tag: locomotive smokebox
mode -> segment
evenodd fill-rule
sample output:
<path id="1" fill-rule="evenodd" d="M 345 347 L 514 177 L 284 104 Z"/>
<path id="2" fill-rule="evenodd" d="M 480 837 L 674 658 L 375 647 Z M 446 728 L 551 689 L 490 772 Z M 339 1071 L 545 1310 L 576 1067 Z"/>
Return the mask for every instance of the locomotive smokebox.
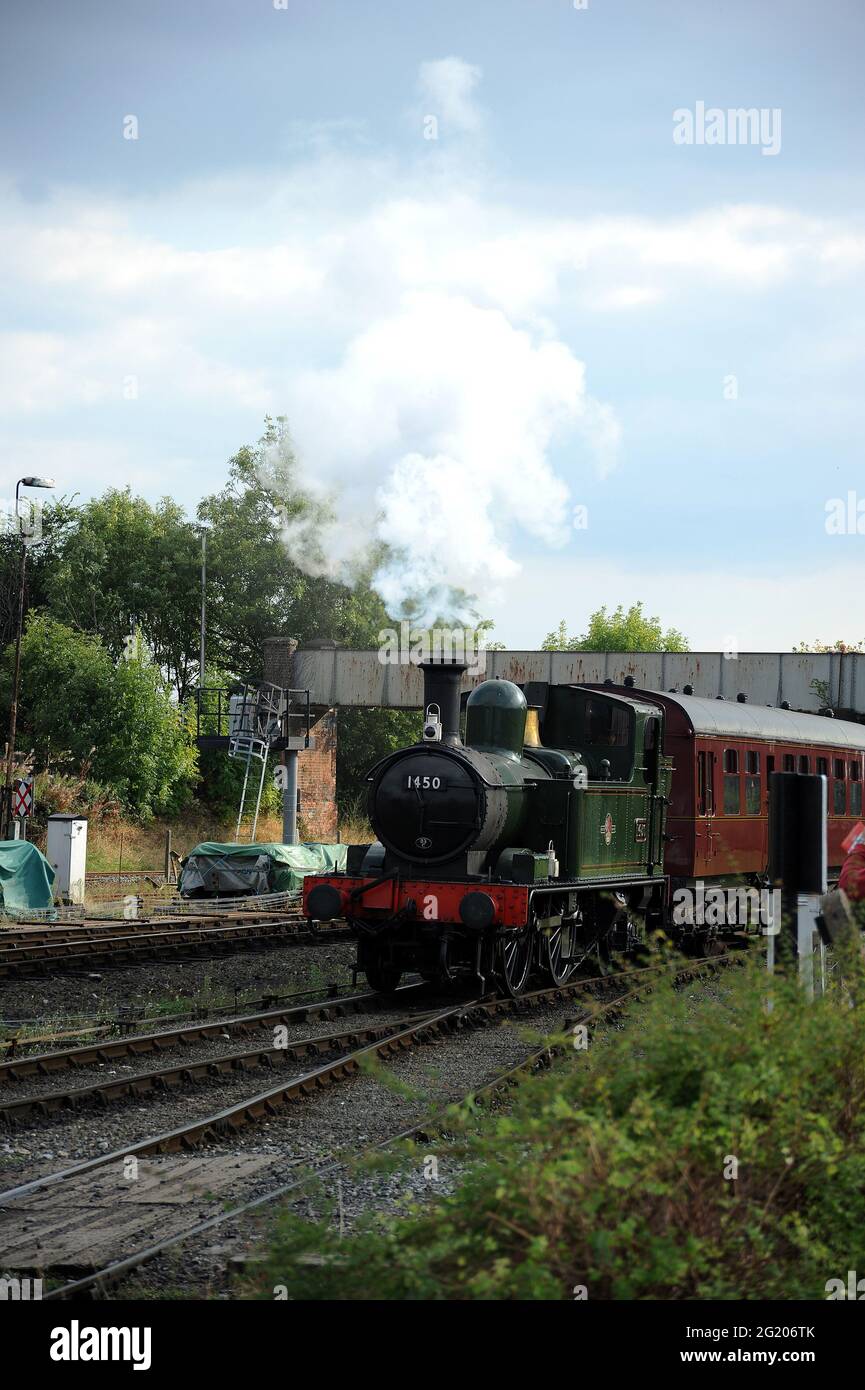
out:
<path id="1" fill-rule="evenodd" d="M 424 678 L 424 693 L 423 700 L 425 717 L 432 704 L 438 708 L 442 729 L 440 742 L 449 746 L 461 743 L 459 726 L 460 706 L 460 687 L 467 665 L 459 661 L 431 660 L 419 663 Z"/>

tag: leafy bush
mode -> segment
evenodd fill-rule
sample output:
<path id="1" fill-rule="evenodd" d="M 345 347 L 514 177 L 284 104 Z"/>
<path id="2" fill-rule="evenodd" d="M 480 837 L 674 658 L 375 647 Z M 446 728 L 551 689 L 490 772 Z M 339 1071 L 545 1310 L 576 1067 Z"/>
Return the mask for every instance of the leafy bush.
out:
<path id="1" fill-rule="evenodd" d="M 775 978 L 773 1011 L 766 1012 L 766 967 L 755 963 L 725 976 L 708 1001 L 704 984 L 675 990 L 667 979 L 646 1002 L 627 1009 L 624 1029 L 597 1030 L 586 1053 L 568 1048 L 550 1071 L 524 1080 L 506 1111 L 486 1116 L 476 1128 L 464 1107 L 449 1118 L 450 1133 L 464 1129 L 465 1149 L 439 1144 L 440 1174 L 458 1179 L 452 1195 L 412 1207 L 409 1216 L 371 1218 L 347 1240 L 326 1219 L 312 1225 L 287 1212 L 281 1215 L 262 1287 L 285 1284 L 292 1298 L 368 1299 L 570 1299 L 581 1285 L 591 1299 L 824 1299 L 827 1280 L 865 1269 L 865 1013 L 835 992 L 809 1004 L 796 983 Z M 862 961 L 851 965 L 862 1001 Z"/>
<path id="2" fill-rule="evenodd" d="M 190 722 L 173 701 L 158 668 L 143 654 L 115 663 L 98 637 L 79 633 L 45 615 L 30 615 L 22 642 L 18 745 L 34 747 L 37 768 L 99 784 L 122 804 L 123 809 L 146 818 L 154 814 L 176 812 L 189 800 L 197 773 L 197 757 Z M 11 646 L 5 653 L 0 700 L 8 709 L 13 653 Z"/>

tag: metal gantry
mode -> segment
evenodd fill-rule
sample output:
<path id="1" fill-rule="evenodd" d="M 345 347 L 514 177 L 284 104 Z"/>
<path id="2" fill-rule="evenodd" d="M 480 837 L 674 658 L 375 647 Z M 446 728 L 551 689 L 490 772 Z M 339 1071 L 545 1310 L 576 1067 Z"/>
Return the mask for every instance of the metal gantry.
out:
<path id="1" fill-rule="evenodd" d="M 228 757 L 245 763 L 237 822 L 235 840 L 239 842 L 246 805 L 252 762 L 260 763 L 260 773 L 250 836 L 250 841 L 254 843 L 270 747 L 279 737 L 285 705 L 285 692 L 275 685 L 246 683 L 241 691 L 230 697 L 229 708 L 229 736 Z"/>
<path id="2" fill-rule="evenodd" d="M 219 687 L 202 687 L 197 692 L 197 743 L 200 748 L 219 748 L 227 751 L 229 758 L 244 762 L 244 774 L 237 820 L 235 840 L 239 843 L 249 795 L 252 768 L 261 764 L 249 842 L 254 843 L 269 756 L 272 751 L 283 751 L 285 763 L 285 783 L 283 787 L 284 837 L 286 843 L 295 843 L 296 837 L 297 781 L 297 753 L 314 745 L 310 735 L 311 711 L 309 690 L 288 690 L 270 683 L 249 681 L 230 689 Z"/>

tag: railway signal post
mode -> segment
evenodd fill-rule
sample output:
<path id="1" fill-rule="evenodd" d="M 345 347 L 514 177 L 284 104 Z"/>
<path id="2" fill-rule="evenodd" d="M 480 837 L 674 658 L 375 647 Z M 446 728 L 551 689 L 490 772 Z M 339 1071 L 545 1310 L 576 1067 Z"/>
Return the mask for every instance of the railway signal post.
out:
<path id="1" fill-rule="evenodd" d="M 780 960 L 797 960 L 799 973 L 811 996 L 815 992 L 814 967 L 815 951 L 822 958 L 823 948 L 817 925 L 821 899 L 827 890 L 827 780 L 825 776 L 790 772 L 773 772 L 769 779 L 769 875 L 772 885 L 781 891 L 781 923 L 778 933 L 769 937 L 768 965 L 771 972 L 775 961 L 775 940 L 779 942 L 778 955 Z"/>

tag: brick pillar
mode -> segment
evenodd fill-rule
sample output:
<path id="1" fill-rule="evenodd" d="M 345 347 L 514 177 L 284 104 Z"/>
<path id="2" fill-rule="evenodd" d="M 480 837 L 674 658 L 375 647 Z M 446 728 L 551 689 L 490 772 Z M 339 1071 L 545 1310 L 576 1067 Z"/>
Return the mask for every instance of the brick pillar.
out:
<path id="1" fill-rule="evenodd" d="M 298 832 L 307 840 L 334 844 L 337 833 L 336 772 L 337 720 L 335 710 L 329 710 L 319 717 L 310 730 L 316 746 L 298 753 L 298 781 L 300 806 Z M 293 658 L 298 646 L 297 639 L 274 637 L 263 641 L 263 680 L 286 690 L 294 687 Z"/>
<path id="2" fill-rule="evenodd" d="M 337 721 L 336 710 L 329 710 L 313 725 L 311 733 L 315 740 L 315 748 L 300 752 L 298 756 L 298 778 L 300 794 L 300 811 L 299 816 L 304 839 L 334 844 L 337 832 L 336 776 Z"/>
<path id="3" fill-rule="evenodd" d="M 263 640 L 263 681 L 287 689 L 293 686 L 292 666 L 294 654 L 298 645 L 297 639 L 276 637 Z"/>

